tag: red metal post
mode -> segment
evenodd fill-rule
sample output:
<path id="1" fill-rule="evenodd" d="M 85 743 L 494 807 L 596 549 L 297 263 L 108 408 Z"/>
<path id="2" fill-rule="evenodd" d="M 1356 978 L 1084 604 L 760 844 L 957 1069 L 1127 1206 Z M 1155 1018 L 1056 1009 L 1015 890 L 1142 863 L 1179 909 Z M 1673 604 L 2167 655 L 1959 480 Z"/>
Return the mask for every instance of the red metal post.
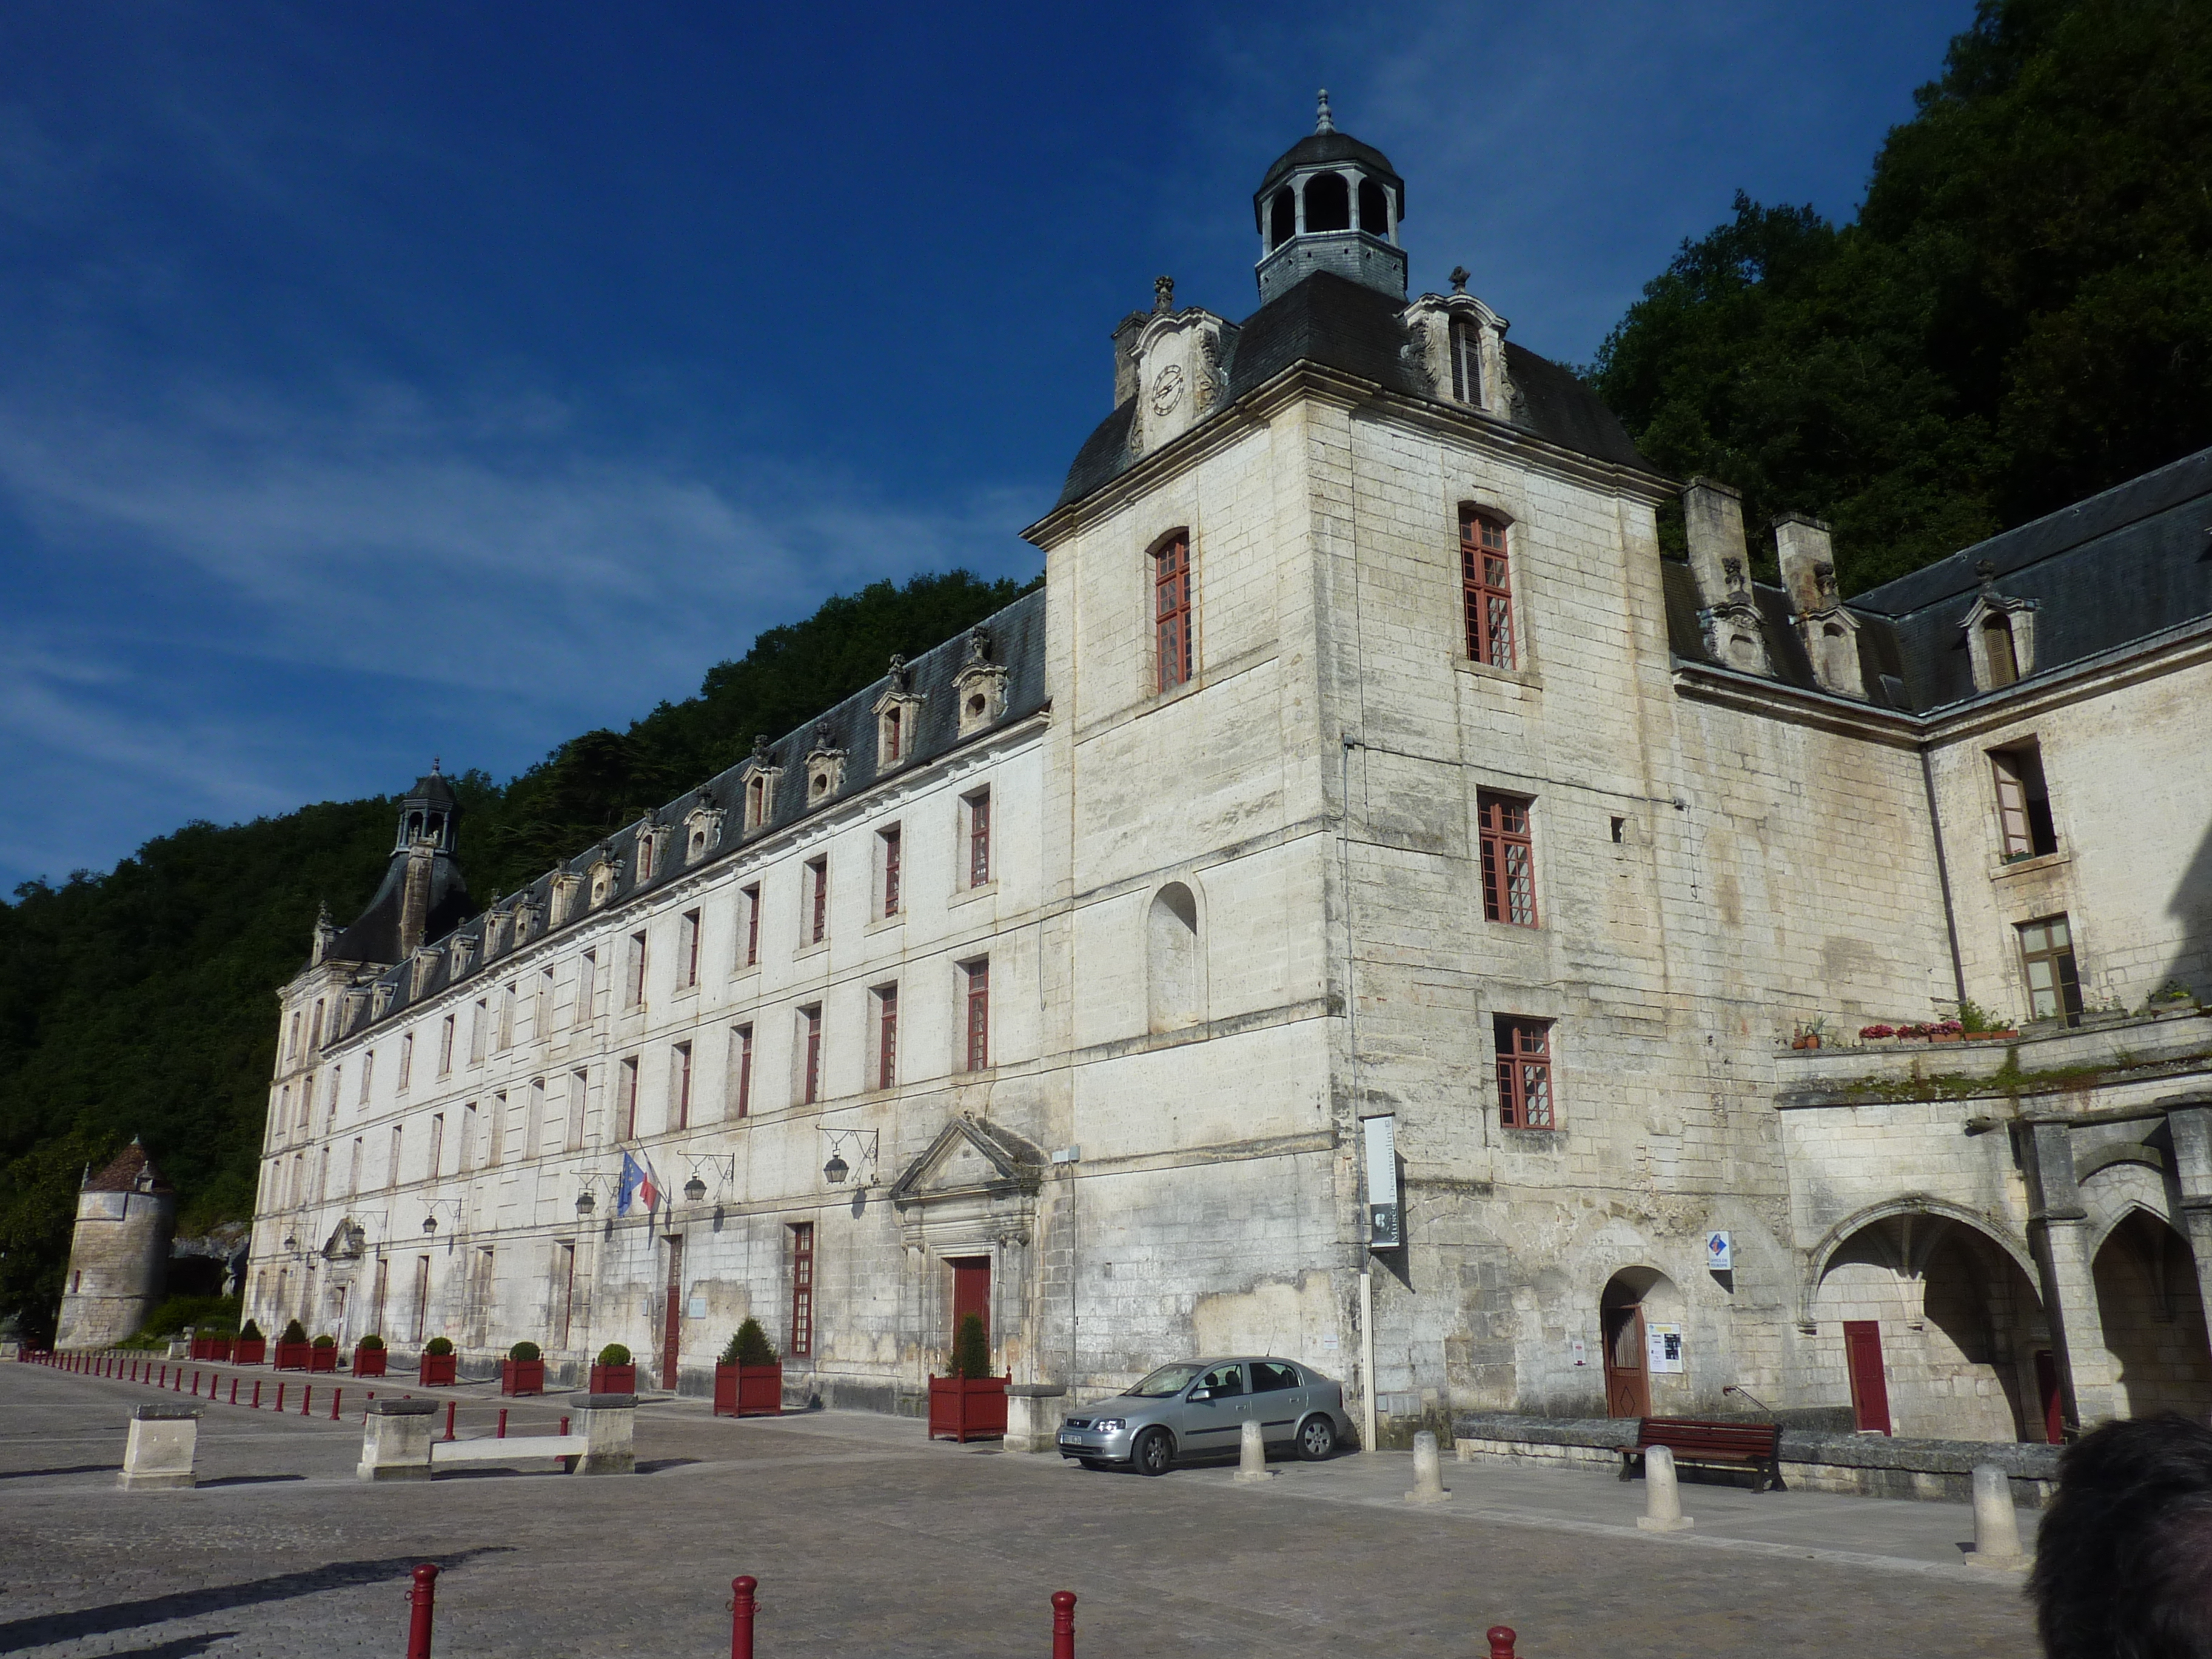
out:
<path id="1" fill-rule="evenodd" d="M 1502 1626 L 1490 1627 L 1486 1634 L 1490 1645 L 1490 1659 L 1516 1659 L 1515 1646 L 1516 1633 L 1512 1628 Z"/>
<path id="2" fill-rule="evenodd" d="M 565 1437 L 570 1431 L 570 1419 L 564 1415 L 560 1420 L 559 1433 Z"/>
<path id="3" fill-rule="evenodd" d="M 309 1414 L 312 1400 L 312 1385 L 303 1383 L 303 1387 L 300 1415 L 306 1416 Z"/>
<path id="4" fill-rule="evenodd" d="M 192 1386 L 191 1394 L 195 1398 L 198 1397 L 202 1374 L 197 1368 L 192 1374 Z"/>
<path id="5" fill-rule="evenodd" d="M 507 1431 L 508 1413 L 508 1408 L 502 1407 L 499 1410 L 495 1437 L 503 1438 L 507 1437 Z"/>
<path id="6" fill-rule="evenodd" d="M 281 1414 L 285 1410 L 285 1397 L 288 1385 L 284 1382 L 279 1381 L 274 1409 Z"/>
<path id="7" fill-rule="evenodd" d="M 167 1381 L 167 1368 L 165 1363 L 161 1368 L 160 1378 L 155 1386 L 159 1388 L 166 1388 Z"/>
<path id="8" fill-rule="evenodd" d="M 1076 1593 L 1063 1590 L 1053 1593 L 1050 1599 L 1053 1610 L 1052 1659 L 1074 1659 L 1075 1646 L 1074 1616 L 1073 1610 L 1078 1600 Z"/>
<path id="9" fill-rule="evenodd" d="M 732 1659 L 754 1659 L 754 1627 L 757 1607 L 756 1595 L 757 1581 L 750 1576 L 741 1576 L 732 1579 Z"/>
<path id="10" fill-rule="evenodd" d="M 340 1419 L 340 1411 L 343 1395 L 343 1389 L 334 1389 L 329 1419 L 335 1422 Z"/>
<path id="11" fill-rule="evenodd" d="M 455 1440 L 454 1427 L 454 1419 L 457 1402 L 449 1401 L 447 1419 L 445 1440 L 450 1442 Z"/>
<path id="12" fill-rule="evenodd" d="M 252 1395 L 251 1403 L 252 1408 L 258 1409 L 261 1405 L 262 1381 L 257 1378 L 253 1383 Z"/>
<path id="13" fill-rule="evenodd" d="M 424 1563 L 413 1569 L 411 1589 L 408 1596 L 411 1610 L 406 1659 L 431 1659 L 434 1586 L 440 1570 L 435 1564 Z"/>
<path id="14" fill-rule="evenodd" d="M 228 1403 L 234 1405 L 237 1403 L 239 1380 L 234 1376 L 231 1380 L 228 1399 Z"/>
<path id="15" fill-rule="evenodd" d="M 171 1392 L 181 1392 L 184 1377 L 184 1368 L 180 1365 L 176 1368 Z"/>

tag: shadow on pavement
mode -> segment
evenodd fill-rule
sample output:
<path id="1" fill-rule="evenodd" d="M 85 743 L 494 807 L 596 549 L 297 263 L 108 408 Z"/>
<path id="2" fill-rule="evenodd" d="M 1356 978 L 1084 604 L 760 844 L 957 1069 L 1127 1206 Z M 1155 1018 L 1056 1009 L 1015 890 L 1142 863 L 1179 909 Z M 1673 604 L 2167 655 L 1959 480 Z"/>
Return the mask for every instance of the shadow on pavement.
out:
<path id="1" fill-rule="evenodd" d="M 71 1466 L 0 1472 L 0 1480 L 9 1480 L 119 1471 L 121 1464 L 101 1464 Z"/>
<path id="2" fill-rule="evenodd" d="M 0 1623 L 0 1653 L 143 1627 L 173 1620 L 224 1611 L 386 1581 L 404 1581 L 424 1557 L 411 1555 L 342 1563 L 237 1584 L 214 1587 Z M 442 1571 L 449 1571 L 483 1554 L 507 1553 L 507 1547 L 486 1547 L 454 1553 L 438 1560 Z M 173 1644 L 145 1651 L 171 1653 Z"/>
<path id="3" fill-rule="evenodd" d="M 181 1638 L 142 1648 L 114 1650 L 108 1659 L 193 1659 L 216 1643 L 234 1639 L 240 1632 L 227 1631 Z"/>
<path id="4" fill-rule="evenodd" d="M 237 1475 L 200 1480 L 197 1485 L 201 1490 L 239 1486 L 303 1481 L 308 1477 L 298 1473 L 262 1475 Z"/>

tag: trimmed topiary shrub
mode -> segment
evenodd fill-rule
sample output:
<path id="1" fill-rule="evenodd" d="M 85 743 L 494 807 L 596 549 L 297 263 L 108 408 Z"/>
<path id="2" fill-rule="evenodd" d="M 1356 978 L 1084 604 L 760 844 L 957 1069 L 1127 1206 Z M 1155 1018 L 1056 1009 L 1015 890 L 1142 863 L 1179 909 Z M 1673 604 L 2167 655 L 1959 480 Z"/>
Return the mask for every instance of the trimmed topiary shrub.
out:
<path id="1" fill-rule="evenodd" d="M 356 1346 L 370 1351 L 383 1351 L 386 1345 L 380 1336 L 372 1334 L 362 1338 Z"/>
<path id="2" fill-rule="evenodd" d="M 953 1374 L 963 1378 L 977 1379 L 991 1375 L 988 1339 L 981 1316 L 971 1312 L 963 1317 L 957 1333 L 952 1361 Z"/>
<path id="3" fill-rule="evenodd" d="M 423 1351 L 426 1354 L 443 1357 L 453 1353 L 453 1345 L 450 1340 L 441 1335 L 432 1338 L 425 1344 Z"/>
<path id="4" fill-rule="evenodd" d="M 279 1340 L 281 1343 L 294 1344 L 306 1343 L 308 1340 L 307 1333 L 301 1321 L 295 1317 L 287 1323 Z"/>
<path id="5" fill-rule="evenodd" d="M 625 1365 L 632 1363 L 632 1354 L 626 1346 L 617 1343 L 611 1343 L 600 1351 L 596 1363 L 602 1365 Z"/>
<path id="6" fill-rule="evenodd" d="M 721 1358 L 720 1363 L 726 1365 L 763 1366 L 775 1364 L 781 1357 L 757 1318 L 747 1317 L 734 1333 Z"/>
<path id="7" fill-rule="evenodd" d="M 337 1346 L 335 1336 L 325 1334 L 318 1335 L 313 1339 L 313 1346 L 319 1349 L 333 1348 Z"/>
<path id="8" fill-rule="evenodd" d="M 248 1318 L 240 1333 L 240 1340 L 249 1341 L 265 1341 L 264 1334 L 255 1321 Z"/>
<path id="9" fill-rule="evenodd" d="M 538 1360 L 543 1355 L 539 1346 L 527 1340 L 521 1340 L 513 1345 L 510 1349 L 508 1358 L 513 1360 L 527 1362 Z"/>

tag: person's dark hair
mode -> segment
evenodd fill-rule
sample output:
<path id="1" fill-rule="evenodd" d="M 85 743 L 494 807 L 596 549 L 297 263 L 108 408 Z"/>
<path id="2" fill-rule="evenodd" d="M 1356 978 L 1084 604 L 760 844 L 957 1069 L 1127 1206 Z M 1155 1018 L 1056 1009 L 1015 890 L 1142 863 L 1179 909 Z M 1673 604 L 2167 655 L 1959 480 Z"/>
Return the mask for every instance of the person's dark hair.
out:
<path id="1" fill-rule="evenodd" d="M 2110 1424 L 2084 1437 L 2061 1457 L 2058 1492 L 2039 1528 L 2036 1561 L 2029 1586 L 2047 1659 L 2212 1659 L 2212 1429 L 2172 1413 L 2151 1419 Z"/>

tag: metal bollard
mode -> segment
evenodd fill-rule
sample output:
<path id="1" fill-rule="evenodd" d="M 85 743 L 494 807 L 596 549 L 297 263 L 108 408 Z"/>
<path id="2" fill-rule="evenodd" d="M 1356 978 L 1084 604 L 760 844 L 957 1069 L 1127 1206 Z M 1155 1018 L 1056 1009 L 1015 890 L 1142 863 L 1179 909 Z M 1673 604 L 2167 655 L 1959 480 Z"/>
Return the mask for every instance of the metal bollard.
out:
<path id="1" fill-rule="evenodd" d="M 228 1399 L 228 1403 L 234 1406 L 237 1404 L 239 1380 L 234 1376 L 231 1381 Z"/>
<path id="2" fill-rule="evenodd" d="M 279 1414 L 284 1411 L 287 1383 L 279 1381 L 274 1408 Z"/>
<path id="3" fill-rule="evenodd" d="M 343 1389 L 334 1389 L 331 1405 L 329 1415 L 331 1421 L 340 1421 L 340 1413 L 343 1393 Z"/>
<path id="4" fill-rule="evenodd" d="M 732 1596 L 731 1605 L 732 1621 L 731 1651 L 732 1659 L 754 1659 L 754 1627 L 757 1607 L 756 1595 L 757 1581 L 750 1576 L 739 1576 L 732 1581 Z"/>
<path id="5" fill-rule="evenodd" d="M 502 1407 L 499 1411 L 495 1438 L 507 1438 L 508 1408 Z"/>
<path id="6" fill-rule="evenodd" d="M 407 1596 L 411 1608 L 406 1659 L 430 1659 L 431 1652 L 435 1581 L 440 1571 L 434 1564 L 424 1563 L 413 1569 L 412 1586 Z"/>
<path id="7" fill-rule="evenodd" d="M 300 1414 L 304 1417 L 309 1414 L 312 1401 L 312 1384 L 303 1384 Z"/>
<path id="8" fill-rule="evenodd" d="M 161 1368 L 160 1380 L 155 1385 L 158 1388 L 166 1388 L 167 1381 L 167 1367 L 165 1363 Z"/>
<path id="9" fill-rule="evenodd" d="M 445 1441 L 451 1442 L 455 1439 L 454 1426 L 454 1419 L 457 1402 L 449 1401 L 447 1415 L 446 1432 L 443 1437 Z"/>
<path id="10" fill-rule="evenodd" d="M 202 1374 L 200 1370 L 197 1369 L 192 1373 L 192 1387 L 191 1392 L 195 1398 L 198 1397 Z"/>
<path id="11" fill-rule="evenodd" d="M 1490 1647 L 1489 1659 L 1516 1659 L 1515 1650 L 1516 1633 L 1510 1626 L 1497 1626 L 1490 1628 L 1486 1633 Z"/>
<path id="12" fill-rule="evenodd" d="M 262 1382 L 257 1378 L 253 1383 L 253 1388 L 251 1403 L 252 1408 L 258 1409 L 261 1405 Z"/>
<path id="13" fill-rule="evenodd" d="M 1050 1600 L 1053 1609 L 1052 1659 L 1074 1659 L 1075 1645 L 1074 1618 L 1073 1610 L 1079 1598 L 1073 1591 L 1061 1590 L 1052 1594 Z"/>
<path id="14" fill-rule="evenodd" d="M 565 1437 L 570 1431 L 570 1418 L 565 1415 L 560 1419 L 560 1434 Z"/>

